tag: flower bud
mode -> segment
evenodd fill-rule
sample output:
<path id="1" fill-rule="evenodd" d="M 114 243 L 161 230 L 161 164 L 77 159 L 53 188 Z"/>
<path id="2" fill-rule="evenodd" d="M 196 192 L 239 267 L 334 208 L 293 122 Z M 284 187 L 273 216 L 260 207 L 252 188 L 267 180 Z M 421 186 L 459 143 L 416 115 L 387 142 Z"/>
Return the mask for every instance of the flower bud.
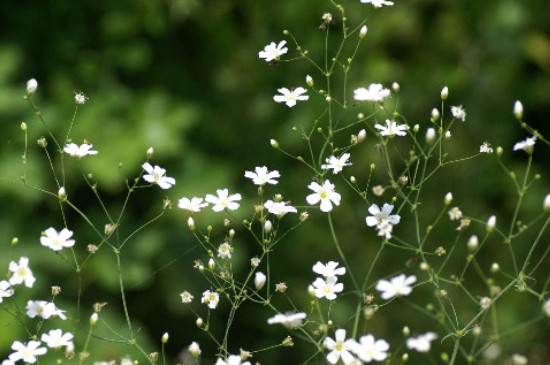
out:
<path id="1" fill-rule="evenodd" d="M 444 204 L 446 205 L 450 205 L 453 199 L 453 196 L 451 192 L 448 192 L 445 196 L 444 200 Z"/>
<path id="2" fill-rule="evenodd" d="M 521 120 L 523 117 L 523 112 L 524 112 L 522 103 L 519 100 L 514 103 L 514 105 L 513 112 L 515 117 L 519 120 Z"/>
<path id="3" fill-rule="evenodd" d="M 271 146 L 274 148 L 279 148 L 279 144 L 275 139 L 271 139 L 270 142 Z"/>
<path id="4" fill-rule="evenodd" d="M 254 257 L 250 259 L 251 263 L 251 266 L 254 267 L 258 267 L 261 261 L 258 257 Z"/>
<path id="5" fill-rule="evenodd" d="M 195 322 L 197 327 L 200 328 L 204 325 L 204 322 L 202 318 L 200 317 L 199 316 L 196 320 L 196 322 Z"/>
<path id="6" fill-rule="evenodd" d="M 404 336 L 407 337 L 410 335 L 410 330 L 408 326 L 406 326 L 402 329 L 404 330 L 402 331 Z"/>
<path id="7" fill-rule="evenodd" d="M 500 268 L 499 264 L 495 262 L 491 266 L 491 272 L 494 273 L 498 272 L 500 269 Z"/>
<path id="8" fill-rule="evenodd" d="M 33 78 L 31 78 L 31 79 L 27 81 L 26 87 L 27 93 L 28 94 L 30 95 L 35 93 L 37 89 L 38 85 L 37 80 Z"/>
<path id="9" fill-rule="evenodd" d="M 441 98 L 443 101 L 447 99 L 449 92 L 448 87 L 447 86 L 443 87 L 443 88 L 441 92 Z"/>
<path id="10" fill-rule="evenodd" d="M 165 332 L 162 336 L 161 340 L 163 344 L 166 344 L 167 343 L 169 339 L 169 335 L 168 332 Z"/>
<path id="11" fill-rule="evenodd" d="M 149 147 L 146 152 L 146 156 L 148 160 L 149 159 L 153 157 L 154 151 L 153 147 Z"/>
<path id="12" fill-rule="evenodd" d="M 17 245 L 19 241 L 18 237 L 14 237 L 13 239 L 12 237 L 11 244 L 12 246 Z"/>
<path id="13" fill-rule="evenodd" d="M 550 211 L 550 194 L 547 194 L 543 202 L 543 209 L 545 212 Z"/>
<path id="14" fill-rule="evenodd" d="M 413 127 L 413 131 L 414 133 L 418 133 L 420 127 L 419 124 L 415 124 Z"/>
<path id="15" fill-rule="evenodd" d="M 399 93 L 400 89 L 400 87 L 399 83 L 395 82 L 393 82 L 392 85 L 392 89 L 395 93 Z"/>
<path id="16" fill-rule="evenodd" d="M 188 348 L 189 353 L 194 357 L 196 358 L 196 357 L 200 356 L 201 352 L 201 350 L 199 345 L 197 342 L 193 341 Z"/>
<path id="17" fill-rule="evenodd" d="M 451 133 L 450 131 L 446 131 L 445 134 L 445 139 L 448 140 L 451 138 Z"/>
<path id="18" fill-rule="evenodd" d="M 314 86 L 314 82 L 311 76 L 309 75 L 307 75 L 306 78 L 306 83 L 309 87 L 313 87 Z"/>
<path id="19" fill-rule="evenodd" d="M 92 327 L 96 325 L 98 321 L 98 317 L 99 317 L 97 312 L 95 312 L 91 315 L 89 323 Z"/>
<path id="20" fill-rule="evenodd" d="M 23 131 L 26 131 L 27 129 L 27 124 L 24 122 L 22 122 L 20 128 L 21 126 L 21 130 Z"/>
<path id="21" fill-rule="evenodd" d="M 63 186 L 59 188 L 58 193 L 58 197 L 60 201 L 63 201 L 67 199 L 67 196 L 65 188 Z"/>
<path id="22" fill-rule="evenodd" d="M 104 232 L 105 236 L 109 236 L 115 231 L 116 227 L 115 225 L 111 224 L 106 224 L 104 228 Z"/>
<path id="23" fill-rule="evenodd" d="M 408 353 L 403 353 L 402 357 L 401 358 L 402 362 L 407 362 L 409 358 L 409 357 Z"/>
<path id="24" fill-rule="evenodd" d="M 436 136 L 436 132 L 434 128 L 428 128 L 426 132 L 426 134 L 425 138 L 427 143 L 432 144 L 434 141 Z"/>
<path id="25" fill-rule="evenodd" d="M 266 275 L 259 271 L 255 273 L 254 282 L 255 288 L 258 290 L 262 289 L 265 284 L 266 280 Z"/>
<path id="26" fill-rule="evenodd" d="M 210 270 L 214 270 L 216 266 L 215 262 L 211 257 L 208 262 L 208 266 Z"/>
<path id="27" fill-rule="evenodd" d="M 478 238 L 476 235 L 472 235 L 469 239 L 467 243 L 467 246 L 470 251 L 474 251 L 478 248 L 479 242 Z"/>
<path id="28" fill-rule="evenodd" d="M 264 224 L 264 229 L 266 233 L 272 232 L 271 231 L 273 227 L 272 222 L 270 220 L 266 220 L 266 222 Z"/>
<path id="29" fill-rule="evenodd" d="M 362 129 L 358 132 L 357 137 L 357 141 L 360 142 L 364 141 L 367 135 L 366 130 L 364 129 Z"/>
<path id="30" fill-rule="evenodd" d="M 361 27 L 359 34 L 359 38 L 362 39 L 366 36 L 368 29 L 366 25 L 365 25 Z"/>
<path id="31" fill-rule="evenodd" d="M 195 223 L 193 218 L 191 217 L 189 217 L 187 221 L 187 224 L 190 230 L 193 231 L 195 230 Z"/>
<path id="32" fill-rule="evenodd" d="M 439 120 L 440 116 L 440 113 L 438 109 L 437 108 L 433 108 L 431 112 L 431 121 L 434 123 Z"/>
<path id="33" fill-rule="evenodd" d="M 58 296 L 61 292 L 61 287 L 59 286 L 52 286 L 51 289 L 52 296 Z"/>
<path id="34" fill-rule="evenodd" d="M 492 215 L 494 216 L 489 217 L 488 221 L 487 222 L 486 227 L 488 232 L 492 232 L 494 229 L 496 225 L 496 216 Z"/>
<path id="35" fill-rule="evenodd" d="M 356 182 L 356 178 L 354 176 L 350 176 L 350 182 L 353 184 L 357 183 Z"/>

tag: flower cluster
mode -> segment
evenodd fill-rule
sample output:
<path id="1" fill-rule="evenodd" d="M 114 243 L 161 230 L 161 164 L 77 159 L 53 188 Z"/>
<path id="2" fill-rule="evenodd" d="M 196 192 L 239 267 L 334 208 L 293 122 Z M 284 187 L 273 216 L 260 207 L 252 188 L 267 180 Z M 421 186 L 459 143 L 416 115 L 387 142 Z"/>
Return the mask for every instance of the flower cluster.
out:
<path id="1" fill-rule="evenodd" d="M 342 283 L 337 283 L 337 276 L 346 274 L 346 268 L 342 267 L 338 269 L 339 263 L 334 261 L 330 261 L 325 264 L 318 262 L 313 266 L 312 270 L 316 273 L 324 277 L 318 277 L 312 284 L 314 289 L 314 293 L 317 298 L 325 298 L 328 300 L 334 300 L 338 296 L 335 294 L 342 291 L 344 287 Z"/>
<path id="2" fill-rule="evenodd" d="M 389 344 L 383 339 L 376 339 L 370 334 L 359 337 L 359 342 L 352 338 L 346 339 L 346 329 L 337 329 L 335 332 L 335 338 L 326 337 L 324 341 L 325 348 L 330 351 L 327 355 L 327 361 L 332 364 L 336 364 L 341 359 L 344 364 L 351 364 L 355 363 L 359 360 L 360 362 L 383 361 L 387 358 L 389 348 Z"/>
<path id="3" fill-rule="evenodd" d="M 393 205 L 385 203 L 381 210 L 377 204 L 373 204 L 368 208 L 368 212 L 373 215 L 366 217 L 366 222 L 367 226 L 371 227 L 375 227 L 378 231 L 378 235 L 387 239 L 390 239 L 392 236 L 393 226 L 400 222 L 400 216 L 396 214 L 394 215 L 390 215 L 394 207 Z"/>

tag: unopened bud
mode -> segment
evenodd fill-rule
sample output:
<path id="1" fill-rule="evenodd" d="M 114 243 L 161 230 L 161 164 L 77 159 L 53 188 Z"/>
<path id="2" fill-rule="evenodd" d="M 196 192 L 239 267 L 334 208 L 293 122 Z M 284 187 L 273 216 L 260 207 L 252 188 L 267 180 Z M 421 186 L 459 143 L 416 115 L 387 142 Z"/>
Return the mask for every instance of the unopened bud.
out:
<path id="1" fill-rule="evenodd" d="M 434 128 L 428 128 L 426 132 L 426 134 L 425 138 L 427 143 L 432 144 L 434 141 L 436 137 L 436 132 Z"/>
<path id="2" fill-rule="evenodd" d="M 92 327 L 96 325 L 98 321 L 99 317 L 97 312 L 95 312 L 91 315 L 89 323 Z"/>
<path id="3" fill-rule="evenodd" d="M 187 224 L 190 230 L 193 231 L 195 230 L 195 223 L 193 218 L 191 217 L 189 217 L 187 221 Z"/>
<path id="4" fill-rule="evenodd" d="M 409 358 L 409 357 L 408 353 L 403 353 L 401 358 L 402 362 L 407 362 Z"/>
<path id="5" fill-rule="evenodd" d="M 550 211 L 550 194 L 547 194 L 543 202 L 543 209 L 545 212 Z"/>
<path id="6" fill-rule="evenodd" d="M 22 131 L 26 131 L 27 129 L 27 124 L 24 122 L 22 122 L 21 125 L 21 129 Z"/>
<path id="7" fill-rule="evenodd" d="M 399 83 L 395 82 L 393 82 L 392 85 L 392 89 L 395 93 L 399 93 L 400 89 L 400 87 Z"/>
<path id="8" fill-rule="evenodd" d="M 524 112 L 522 103 L 519 100 L 514 103 L 514 105 L 513 112 L 515 117 L 519 120 L 521 120 L 523 117 L 523 112 Z"/>
<path id="9" fill-rule="evenodd" d="M 198 328 L 201 328 L 204 324 L 204 322 L 202 318 L 200 317 L 197 318 L 195 323 Z"/>
<path id="10" fill-rule="evenodd" d="M 359 38 L 362 39 L 366 36 L 368 29 L 366 25 L 365 25 L 361 27 L 359 34 Z"/>
<path id="11" fill-rule="evenodd" d="M 469 239 L 467 243 L 467 246 L 470 251 L 474 251 L 478 248 L 479 242 L 478 238 L 476 235 L 472 235 Z"/>
<path id="12" fill-rule="evenodd" d="M 266 233 L 272 232 L 271 231 L 273 227 L 272 222 L 270 220 L 266 220 L 266 222 L 264 224 L 264 229 Z"/>
<path id="13" fill-rule="evenodd" d="M 366 131 L 365 129 L 361 129 L 358 133 L 357 135 L 357 139 L 358 143 L 359 143 L 365 140 L 367 135 Z"/>
<path id="14" fill-rule="evenodd" d="M 216 266 L 215 262 L 211 257 L 208 262 L 208 266 L 210 270 L 214 270 Z"/>
<path id="15" fill-rule="evenodd" d="M 306 78 L 306 83 L 309 87 L 313 87 L 314 86 L 314 82 L 311 76 L 309 75 L 307 75 Z"/>
<path id="16" fill-rule="evenodd" d="M 408 326 L 406 326 L 402 329 L 404 330 L 402 331 L 404 336 L 407 337 L 410 335 L 410 330 Z"/>
<path id="17" fill-rule="evenodd" d="M 255 273 L 254 282 L 255 288 L 258 290 L 262 289 L 265 284 L 267 278 L 266 275 L 259 271 Z"/>
<path id="18" fill-rule="evenodd" d="M 67 196 L 65 188 L 63 186 L 59 188 L 58 193 L 58 197 L 60 201 L 63 201 L 67 199 Z"/>
<path id="19" fill-rule="evenodd" d="M 453 196 L 451 192 L 448 192 L 445 196 L 444 200 L 444 204 L 448 206 L 449 205 L 450 205 L 453 199 Z"/>
<path id="20" fill-rule="evenodd" d="M 276 141 L 278 140 L 272 139 L 271 138 L 270 143 L 273 148 L 279 148 L 279 143 Z"/>
<path id="21" fill-rule="evenodd" d="M 451 138 L 451 133 L 450 131 L 446 131 L 445 134 L 445 139 L 448 140 Z"/>
<path id="22" fill-rule="evenodd" d="M 354 176 L 350 176 L 350 182 L 353 184 L 357 183 L 356 182 L 356 178 Z"/>
<path id="23" fill-rule="evenodd" d="M 495 262 L 491 266 L 491 272 L 494 273 L 498 272 L 500 269 L 500 268 L 499 264 Z"/>
<path id="24" fill-rule="evenodd" d="M 153 157 L 154 151 L 153 147 L 149 147 L 146 152 L 146 156 L 148 160 L 149 159 Z"/>
<path id="25" fill-rule="evenodd" d="M 13 239 L 12 237 L 11 244 L 12 246 L 17 245 L 19 241 L 18 237 L 14 237 Z"/>
<path id="26" fill-rule="evenodd" d="M 446 100 L 448 96 L 449 92 L 448 88 L 446 85 L 441 91 L 441 98 L 442 100 Z"/>
<path id="27" fill-rule="evenodd" d="M 26 87 L 27 93 L 28 94 L 30 95 L 35 93 L 37 89 L 38 85 L 37 80 L 33 78 L 31 78 L 31 79 L 27 81 Z"/>
<path id="28" fill-rule="evenodd" d="M 434 124 L 440 117 L 440 113 L 438 109 L 437 108 L 433 108 L 431 112 L 431 120 Z"/>
<path id="29" fill-rule="evenodd" d="M 418 133 L 418 132 L 420 128 L 419 124 L 415 124 L 413 127 L 413 131 L 414 133 Z"/>
<path id="30" fill-rule="evenodd" d="M 189 353 L 194 357 L 196 358 L 197 357 L 201 354 L 201 350 L 199 345 L 197 342 L 193 341 L 188 348 Z"/>
<path id="31" fill-rule="evenodd" d="M 169 335 L 168 332 L 165 332 L 162 336 L 161 340 L 163 344 L 166 344 L 167 343 L 169 339 Z"/>
<path id="32" fill-rule="evenodd" d="M 494 229 L 496 225 L 496 216 L 492 215 L 488 220 L 486 226 L 488 232 L 492 232 Z"/>

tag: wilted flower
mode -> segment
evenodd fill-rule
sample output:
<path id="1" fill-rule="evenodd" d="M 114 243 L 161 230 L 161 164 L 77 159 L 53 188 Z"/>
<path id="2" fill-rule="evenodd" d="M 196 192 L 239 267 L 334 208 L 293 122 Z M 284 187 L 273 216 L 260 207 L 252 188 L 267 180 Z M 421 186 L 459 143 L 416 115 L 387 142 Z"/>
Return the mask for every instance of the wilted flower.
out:
<path id="1" fill-rule="evenodd" d="M 83 94 L 85 93 L 80 92 L 76 93 L 75 91 L 75 98 L 74 96 L 75 103 L 81 105 L 85 104 L 85 103 L 88 98 Z"/>
<path id="2" fill-rule="evenodd" d="M 180 296 L 182 300 L 182 303 L 188 304 L 191 303 L 194 297 L 187 291 L 185 291 L 181 293 Z"/>
<path id="3" fill-rule="evenodd" d="M 489 154 L 493 153 L 493 148 L 490 147 L 490 142 L 489 144 L 486 140 L 480 147 L 480 153 L 485 153 Z"/>
<path id="4" fill-rule="evenodd" d="M 528 137 L 526 140 L 518 142 L 514 145 L 513 150 L 515 151 L 519 150 L 523 150 L 528 153 L 531 154 L 533 150 L 536 140 L 537 136 L 532 136 L 534 137 Z"/>

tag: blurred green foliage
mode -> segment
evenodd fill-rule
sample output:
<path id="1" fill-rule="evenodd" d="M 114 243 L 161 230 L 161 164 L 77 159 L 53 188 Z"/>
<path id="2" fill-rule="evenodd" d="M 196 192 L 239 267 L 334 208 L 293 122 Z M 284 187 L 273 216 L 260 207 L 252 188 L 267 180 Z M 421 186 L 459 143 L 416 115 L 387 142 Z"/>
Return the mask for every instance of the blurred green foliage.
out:
<path id="1" fill-rule="evenodd" d="M 40 284 L 32 290 L 32 297 L 48 298 L 50 285 L 61 285 L 66 296 L 61 302 L 70 312 L 79 280 L 60 264 L 57 256 L 37 244 L 41 230 L 63 225 L 56 201 L 21 186 L 23 139 L 19 126 L 23 120 L 29 125 L 28 183 L 56 192 L 47 161 L 35 141 L 46 133 L 23 99 L 25 81 L 33 76 L 40 83 L 36 99 L 50 128 L 62 140 L 74 112 L 73 91 L 83 91 L 90 99 L 79 109 L 72 135 L 76 143 L 88 138 L 100 154 L 83 161 L 116 216 L 122 204 L 126 178 L 132 179 L 138 174 L 148 146 L 155 147 L 154 163 L 165 167 L 178 184 L 167 193 L 156 188 L 139 191 L 132 199 L 120 229 L 127 234 L 160 211 L 165 194 L 175 203 L 180 196 L 202 196 L 224 186 L 251 198 L 257 190 L 243 179 L 243 172 L 261 164 L 280 171 L 284 177 L 276 190 L 297 205 L 303 205 L 311 172 L 269 147 L 269 138 L 276 138 L 284 148 L 298 155 L 307 153 L 306 145 L 292 128 L 295 124 L 309 127 L 322 100 L 314 98 L 292 110 L 271 101 L 277 88 L 304 86 L 306 73 L 320 83 L 323 77 L 304 61 L 284 62 L 273 68 L 258 58 L 258 51 L 270 42 L 284 40 L 283 29 L 289 29 L 312 58 L 322 61 L 325 34 L 318 29 L 323 12 L 333 12 L 336 24 L 329 28 L 335 48 L 339 39 L 340 17 L 329 1 L 198 0 L 44 1 L 21 2 L 10 0 L 0 2 L 2 29 L 0 36 L 0 120 L 2 124 L 0 172 L 0 240 L 6 253 L 0 260 L 1 268 L 22 252 L 32 258 Z M 514 99 L 522 100 L 527 121 L 546 136 L 550 135 L 547 119 L 550 106 L 550 1 L 510 0 L 485 1 L 398 0 L 393 8 L 375 9 L 356 0 L 344 0 L 349 23 L 357 24 L 366 17 L 369 30 L 350 75 L 349 90 L 379 81 L 388 87 L 395 80 L 402 86 L 398 104 L 411 125 L 428 126 L 431 108 L 439 106 L 439 93 L 444 84 L 450 88 L 450 105 L 463 104 L 468 114 L 466 123 L 453 130 L 453 157 L 472 155 L 484 140 L 503 147 L 514 168 L 522 169 L 524 156 L 510 154 L 513 143 L 527 136 L 514 120 L 511 112 Z M 187 230 L 184 214 L 177 209 L 132 240 L 122 262 L 132 317 L 142 325 L 140 335 L 149 351 L 155 351 L 165 330 L 172 335 L 166 349 L 172 359 L 194 339 L 200 342 L 206 353 L 215 354 L 215 348 L 195 330 L 194 316 L 181 305 L 178 293 L 188 289 L 198 298 L 206 284 L 192 268 L 194 259 L 205 258 Z M 511 187 L 492 159 L 481 170 L 459 165 L 447 170 L 430 185 L 431 196 L 440 199 L 449 190 L 469 214 L 509 216 L 515 205 Z M 299 297 L 312 280 L 311 265 L 318 260 L 335 259 L 333 248 L 326 242 L 327 226 L 314 215 L 309 225 L 293 233 L 273 258 L 274 276 L 290 283 L 289 296 Z M 92 259 L 83 283 L 82 319 L 90 315 L 93 302 L 109 302 L 105 310 L 115 323 L 122 320 L 117 275 L 112 253 L 103 249 Z M 343 236 L 339 237 L 346 251 L 356 252 L 351 266 L 364 267 L 377 250 L 375 234 L 364 227 L 365 205 L 346 200 L 352 193 L 342 192 L 344 204 L 335 218 Z M 246 316 L 238 317 L 233 346 L 256 348 L 273 344 L 263 337 L 284 339 L 285 330 L 264 326 L 268 313 L 251 305 Z M 83 183 L 76 162 L 65 159 L 68 192 L 96 222 L 105 219 L 92 193 Z M 371 162 L 382 165 L 374 147 L 376 139 L 368 137 L 361 155 L 353 156 L 352 173 L 365 180 Z M 81 218 L 73 213 L 67 218 L 82 252 L 95 238 Z M 300 354 L 298 348 L 258 357 L 264 363 L 280 363 L 289 358 L 304 360 L 315 348 Z M 237 257 L 245 268 L 255 248 L 247 244 L 245 232 L 237 232 Z M 536 215 L 548 185 L 535 184 L 525 214 Z M 25 335 L 16 324 L 0 330 L 0 354 L 4 354 L 16 334 Z M 120 357 L 132 349 L 111 349 L 109 344 L 98 343 L 94 357 Z M 372 323 L 380 334 L 392 339 L 400 334 L 382 316 Z M 532 330 L 512 351 L 544 351 L 529 341 L 542 338 Z M 535 170 L 548 182 L 546 151 L 536 155 Z M 213 223 L 221 236 L 223 232 L 220 215 L 204 213 L 199 221 Z M 448 232 L 434 232 L 436 245 L 449 245 Z M 487 264 L 504 259 L 497 248 L 487 253 Z M 362 109 L 354 105 L 341 118 L 352 121 Z M 424 204 L 427 216 L 437 214 L 439 201 Z M 517 310 L 501 321 L 517 323 L 525 311 Z M 406 262 L 412 258 L 401 253 L 382 262 Z M 20 237 L 19 247 L 7 248 L 14 236 Z M 297 56 L 290 41 L 288 59 Z M 381 171 L 374 179 L 381 184 L 385 177 Z M 395 313 L 396 318 L 406 320 L 408 313 Z M 242 206 L 252 208 L 252 198 Z M 1 314 L 0 323 L 10 322 Z"/>

